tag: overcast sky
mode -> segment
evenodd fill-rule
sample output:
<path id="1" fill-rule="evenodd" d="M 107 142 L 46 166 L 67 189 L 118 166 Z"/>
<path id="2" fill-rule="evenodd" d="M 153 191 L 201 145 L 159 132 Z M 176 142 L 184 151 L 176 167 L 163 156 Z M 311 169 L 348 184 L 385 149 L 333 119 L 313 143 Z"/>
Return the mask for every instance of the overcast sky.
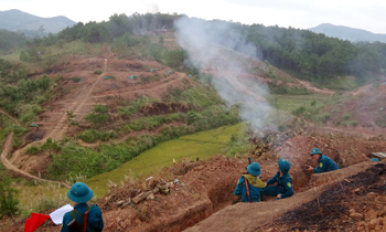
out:
<path id="1" fill-rule="evenodd" d="M 377 33 L 386 33 L 386 1 L 378 0 L 263 0 L 194 0 L 190 1 L 184 0 L 136 0 L 104 0 L 68 0 L 64 1 L 42 0 L 0 0 L 0 10 L 18 9 L 42 17 L 51 17 L 61 15 L 65 16 L 75 21 L 81 21 L 83 22 L 108 20 L 109 16 L 115 13 L 124 13 L 129 15 L 135 12 L 144 13 L 146 12 L 181 13 L 206 19 L 217 19 L 230 20 L 249 24 L 256 23 L 267 25 L 278 25 L 284 27 L 290 26 L 304 29 L 313 27 L 326 22 L 334 24 L 363 29 Z"/>

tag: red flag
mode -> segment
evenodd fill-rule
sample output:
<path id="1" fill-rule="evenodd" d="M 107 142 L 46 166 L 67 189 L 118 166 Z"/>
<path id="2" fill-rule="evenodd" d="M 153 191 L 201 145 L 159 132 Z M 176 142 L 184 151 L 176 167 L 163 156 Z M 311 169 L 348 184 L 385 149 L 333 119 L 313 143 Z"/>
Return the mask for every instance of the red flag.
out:
<path id="1" fill-rule="evenodd" d="M 31 217 L 27 219 L 25 224 L 24 231 L 25 232 L 32 232 L 34 231 L 49 218 L 51 217 L 48 215 L 37 213 L 33 213 L 32 211 L 31 216 Z"/>

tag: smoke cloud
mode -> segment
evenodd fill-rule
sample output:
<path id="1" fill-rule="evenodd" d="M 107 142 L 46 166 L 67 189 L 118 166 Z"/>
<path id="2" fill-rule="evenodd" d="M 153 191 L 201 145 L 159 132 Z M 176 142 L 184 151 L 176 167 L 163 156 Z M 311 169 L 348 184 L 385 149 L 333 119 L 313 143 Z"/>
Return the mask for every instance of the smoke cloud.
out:
<path id="1" fill-rule="evenodd" d="M 258 49 L 252 44 L 247 42 L 245 37 L 234 27 L 236 24 L 229 23 L 222 21 L 207 21 L 199 19 L 195 19 L 183 17 L 175 22 L 176 33 L 176 37 L 179 44 L 188 54 L 188 63 L 198 69 L 202 73 L 212 75 L 213 79 L 212 83 L 220 96 L 224 99 L 229 106 L 237 105 L 240 111 L 239 115 L 243 121 L 248 121 L 254 130 L 258 129 L 264 126 L 267 118 L 272 108 L 265 99 L 266 95 L 269 93 L 267 85 L 259 81 L 252 75 L 248 74 L 247 63 L 251 63 L 258 55 Z"/>

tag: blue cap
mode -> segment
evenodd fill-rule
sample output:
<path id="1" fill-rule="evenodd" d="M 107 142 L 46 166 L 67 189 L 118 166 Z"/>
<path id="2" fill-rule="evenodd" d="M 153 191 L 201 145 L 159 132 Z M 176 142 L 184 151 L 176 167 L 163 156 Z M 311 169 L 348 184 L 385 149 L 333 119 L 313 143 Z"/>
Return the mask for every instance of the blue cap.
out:
<path id="1" fill-rule="evenodd" d="M 92 199 L 93 195 L 94 195 L 92 190 L 85 184 L 81 182 L 78 182 L 74 184 L 68 192 L 67 195 L 69 199 L 77 203 L 84 203 Z"/>
<path id="2" fill-rule="evenodd" d="M 370 161 L 374 161 L 378 162 L 380 160 L 376 158 L 372 158 L 371 160 L 370 158 Z"/>
<path id="3" fill-rule="evenodd" d="M 260 165 L 256 162 L 254 162 L 248 166 L 247 169 L 248 173 L 249 173 L 254 176 L 256 176 L 256 177 L 260 175 L 261 173 Z"/>
<path id="4" fill-rule="evenodd" d="M 315 154 L 322 154 L 322 152 L 317 148 L 313 148 L 310 153 L 310 157 L 311 156 Z"/>
<path id="5" fill-rule="evenodd" d="M 289 172 L 291 166 L 290 165 L 289 161 L 282 159 L 281 158 L 278 162 L 278 164 L 280 171 L 284 174 L 288 173 L 288 170 Z"/>

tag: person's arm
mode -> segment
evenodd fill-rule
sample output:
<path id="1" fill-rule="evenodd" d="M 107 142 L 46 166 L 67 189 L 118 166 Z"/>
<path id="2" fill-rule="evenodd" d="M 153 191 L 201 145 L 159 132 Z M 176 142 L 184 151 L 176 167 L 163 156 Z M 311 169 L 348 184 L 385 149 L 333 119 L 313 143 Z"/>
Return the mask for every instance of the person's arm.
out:
<path id="1" fill-rule="evenodd" d="M 277 178 L 279 174 L 279 172 L 277 172 L 275 176 L 270 179 L 266 182 L 267 186 L 269 185 L 277 182 Z"/>
<path id="2" fill-rule="evenodd" d="M 241 187 L 244 182 L 245 182 L 243 177 L 240 177 L 236 186 L 236 188 L 233 194 L 237 196 L 241 196 L 242 187 Z"/>
<path id="3" fill-rule="evenodd" d="M 313 169 L 314 171 L 314 173 L 319 173 L 326 172 L 327 165 L 324 159 L 321 159 L 319 163 L 318 162 L 318 167 Z"/>

